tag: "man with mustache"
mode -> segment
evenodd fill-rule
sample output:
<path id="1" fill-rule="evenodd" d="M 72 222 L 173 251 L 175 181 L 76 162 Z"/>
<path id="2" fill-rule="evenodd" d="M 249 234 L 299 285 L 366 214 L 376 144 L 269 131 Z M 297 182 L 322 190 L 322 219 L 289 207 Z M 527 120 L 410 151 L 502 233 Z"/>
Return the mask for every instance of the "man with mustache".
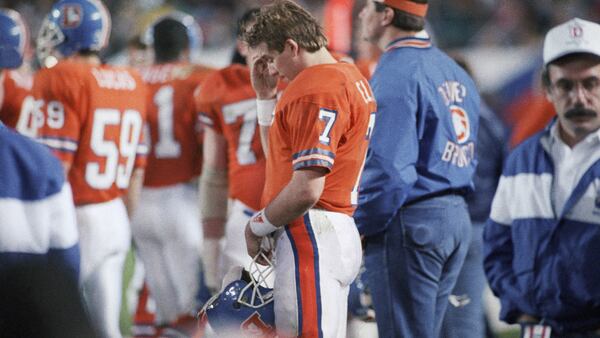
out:
<path id="1" fill-rule="evenodd" d="M 501 319 L 507 322 L 521 324 L 523 337 L 600 337 L 600 270 L 597 264 L 600 258 L 600 41 L 600 25 L 576 18 L 549 30 L 544 41 L 544 67 L 542 80 L 548 98 L 557 112 L 557 116 L 546 129 L 524 142 L 509 156 L 493 202 L 491 214 L 484 232 L 484 266 L 491 288 L 501 301 Z"/>

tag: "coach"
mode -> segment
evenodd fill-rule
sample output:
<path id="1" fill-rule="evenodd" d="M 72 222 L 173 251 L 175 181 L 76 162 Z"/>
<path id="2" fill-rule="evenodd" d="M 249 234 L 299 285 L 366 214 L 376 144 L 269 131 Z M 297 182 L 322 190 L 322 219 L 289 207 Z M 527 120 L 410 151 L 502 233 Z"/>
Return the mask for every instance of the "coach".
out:
<path id="1" fill-rule="evenodd" d="M 470 190 L 475 166 L 474 153 L 480 105 L 480 98 L 472 80 L 460 67 L 445 54 L 433 46 L 424 28 L 427 0 L 380 0 L 368 1 L 360 13 L 362 38 L 377 45 L 384 52 L 370 82 L 379 107 L 361 183 L 359 203 L 355 216 L 359 230 L 365 239 L 365 263 L 367 280 L 371 290 L 380 337 L 438 337 L 448 298 L 455 283 L 469 245 L 471 223 L 463 195 Z"/>
<path id="2" fill-rule="evenodd" d="M 600 333 L 600 194 L 600 33 L 600 25 L 580 19 L 573 19 L 550 30 L 545 37 L 543 56 L 544 60 L 543 81 L 547 97 L 555 107 L 558 116 L 544 130 L 523 143 L 509 156 L 494 199 L 490 219 L 484 231 L 484 267 L 492 289 L 501 301 L 501 319 L 511 323 L 521 323 L 523 335 L 547 337 L 552 330 L 551 337 L 598 337 Z"/>

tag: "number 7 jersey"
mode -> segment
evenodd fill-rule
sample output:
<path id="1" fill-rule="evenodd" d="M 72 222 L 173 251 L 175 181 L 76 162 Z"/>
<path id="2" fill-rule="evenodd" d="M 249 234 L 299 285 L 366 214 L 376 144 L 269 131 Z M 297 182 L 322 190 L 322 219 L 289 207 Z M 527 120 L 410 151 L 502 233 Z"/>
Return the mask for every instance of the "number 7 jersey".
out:
<path id="1" fill-rule="evenodd" d="M 146 89 L 138 74 L 130 69 L 103 65 L 97 66 L 65 60 L 50 69 L 40 69 L 34 80 L 33 95 L 37 102 L 42 104 L 44 122 L 38 133 L 41 142 L 49 146 L 64 164 L 70 168 L 68 176 L 73 192 L 75 204 L 81 205 L 106 202 L 121 196 L 128 187 L 133 167 L 144 167 L 147 148 L 143 141 L 143 129 L 146 107 Z"/>
<path id="2" fill-rule="evenodd" d="M 228 165 L 229 197 L 240 201 L 256 211 L 260 208 L 260 197 L 264 186 L 265 174 L 265 159 L 260 142 L 256 111 L 256 95 L 251 85 L 249 67 L 242 65 L 234 64 L 211 75 L 196 96 L 196 107 L 199 112 L 202 123 L 227 139 Z"/>
<path id="3" fill-rule="evenodd" d="M 310 67 L 300 72 L 288 86 L 276 106 L 274 122 L 269 132 L 269 149 L 267 160 L 266 181 L 263 196 L 264 205 L 268 205 L 291 180 L 293 171 L 319 167 L 327 171 L 324 189 L 315 207 L 320 209 L 352 215 L 356 206 L 358 193 L 358 184 L 364 163 L 371 131 L 375 122 L 376 104 L 367 81 L 353 64 L 339 62 L 334 64 L 324 64 Z"/>

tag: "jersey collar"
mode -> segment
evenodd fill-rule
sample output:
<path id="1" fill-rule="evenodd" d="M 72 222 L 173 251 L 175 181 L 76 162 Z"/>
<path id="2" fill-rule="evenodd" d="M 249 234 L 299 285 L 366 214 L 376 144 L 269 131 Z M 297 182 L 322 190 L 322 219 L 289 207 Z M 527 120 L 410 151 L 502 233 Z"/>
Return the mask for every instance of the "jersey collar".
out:
<path id="1" fill-rule="evenodd" d="M 393 49 L 400 48 L 415 48 L 424 49 L 431 48 L 432 45 L 431 40 L 427 32 L 424 30 L 419 32 L 413 36 L 401 38 L 394 40 L 387 45 L 385 49 L 385 53 L 386 52 Z"/>

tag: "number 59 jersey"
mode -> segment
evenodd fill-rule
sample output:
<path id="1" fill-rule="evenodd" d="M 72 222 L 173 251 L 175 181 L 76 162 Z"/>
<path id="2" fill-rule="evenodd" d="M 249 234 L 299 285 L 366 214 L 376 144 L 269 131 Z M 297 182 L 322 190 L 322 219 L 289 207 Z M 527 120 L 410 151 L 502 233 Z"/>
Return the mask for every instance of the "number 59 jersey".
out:
<path id="1" fill-rule="evenodd" d="M 145 120 L 146 102 L 146 89 L 138 74 L 130 69 L 103 65 L 97 66 L 65 60 L 50 69 L 40 69 L 34 80 L 33 96 L 42 107 L 44 122 L 38 133 L 40 140 L 52 149 L 62 162 L 70 168 L 68 176 L 73 192 L 75 204 L 81 205 L 106 202 L 121 196 L 128 187 L 133 167 L 144 167 L 147 147 L 144 143 L 143 128 Z"/>

